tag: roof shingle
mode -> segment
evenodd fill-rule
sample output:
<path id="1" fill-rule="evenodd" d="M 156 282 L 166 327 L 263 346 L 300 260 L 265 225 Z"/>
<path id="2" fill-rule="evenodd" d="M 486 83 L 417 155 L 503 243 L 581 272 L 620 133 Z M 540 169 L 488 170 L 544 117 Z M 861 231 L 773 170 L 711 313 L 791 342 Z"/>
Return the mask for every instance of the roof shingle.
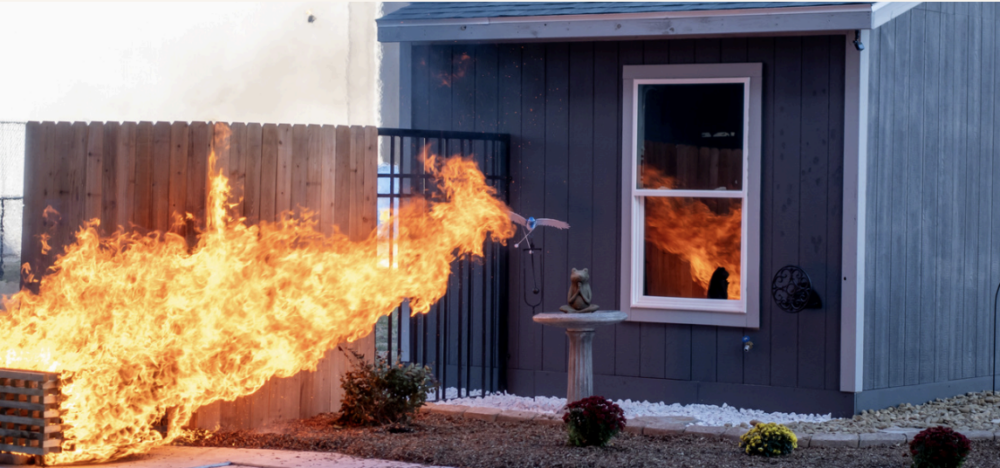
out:
<path id="1" fill-rule="evenodd" d="M 450 19 L 497 17 L 517 17 L 604 14 L 668 12 L 683 11 L 730 10 L 765 8 L 781 8 L 870 3 L 868 2 L 415 2 L 379 19 L 378 22 L 391 22 L 415 20 Z"/>

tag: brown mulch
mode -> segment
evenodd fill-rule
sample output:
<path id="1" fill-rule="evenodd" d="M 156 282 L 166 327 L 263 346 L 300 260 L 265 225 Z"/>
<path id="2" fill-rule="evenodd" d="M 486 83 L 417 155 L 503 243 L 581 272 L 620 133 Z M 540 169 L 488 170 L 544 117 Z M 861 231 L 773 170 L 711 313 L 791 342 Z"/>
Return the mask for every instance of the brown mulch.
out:
<path id="1" fill-rule="evenodd" d="M 734 442 L 708 439 L 688 435 L 653 437 L 622 433 L 605 448 L 580 448 L 567 446 L 564 428 L 522 423 L 499 423 L 457 418 L 434 414 L 420 414 L 410 427 L 413 432 L 399 432 L 392 428 L 346 428 L 337 426 L 333 415 L 322 415 L 306 420 L 290 422 L 262 431 L 220 431 L 184 444 L 195 446 L 230 447 L 335 452 L 356 456 L 453 467 L 718 467 L 909 467 L 911 462 L 906 446 L 854 449 L 802 448 L 787 457 L 771 458 L 750 457 L 741 452 Z M 973 442 L 973 449 L 964 467 L 1000 467 L 1000 442 Z"/>

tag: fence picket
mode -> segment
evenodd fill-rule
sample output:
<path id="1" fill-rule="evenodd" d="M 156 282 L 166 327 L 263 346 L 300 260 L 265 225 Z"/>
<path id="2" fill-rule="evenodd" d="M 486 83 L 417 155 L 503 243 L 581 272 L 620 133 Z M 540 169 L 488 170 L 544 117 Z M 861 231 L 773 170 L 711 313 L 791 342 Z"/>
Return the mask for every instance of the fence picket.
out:
<path id="1" fill-rule="evenodd" d="M 119 122 L 105 122 L 104 127 L 102 164 L 103 163 L 102 183 L 101 232 L 106 235 L 114 232 L 117 220 L 118 172 L 118 159 L 117 155 L 120 126 Z"/>
<path id="2" fill-rule="evenodd" d="M 170 227 L 170 216 L 171 210 L 169 185 L 172 178 L 173 170 L 170 165 L 172 158 L 172 140 L 173 128 L 169 122 L 156 122 L 153 127 L 152 171 L 152 198 L 150 220 L 151 229 L 161 232 L 167 232 Z"/>
<path id="3" fill-rule="evenodd" d="M 136 128 L 136 143 L 135 184 L 133 223 L 147 230 L 152 229 L 153 182 L 153 126 L 151 122 L 139 122 Z"/>
<path id="4" fill-rule="evenodd" d="M 119 226 L 126 230 L 130 230 L 134 220 L 134 203 L 136 187 L 136 124 L 132 122 L 125 122 L 120 125 L 116 151 L 116 187 L 117 191 L 115 200 L 116 208 L 115 225 L 108 228 L 112 231 Z"/>
<path id="5" fill-rule="evenodd" d="M 245 217 L 245 192 L 247 163 L 247 125 L 243 123 L 234 123 L 230 126 L 228 179 L 230 187 L 229 202 L 234 205 L 232 211 L 235 217 Z"/>
<path id="6" fill-rule="evenodd" d="M 244 189 L 244 204 L 243 211 L 249 225 L 253 225 L 258 223 L 261 218 L 260 209 L 261 205 L 260 196 L 262 157 L 262 128 L 260 124 L 252 123 L 247 125 L 246 151 L 246 157 L 245 161 L 246 173 Z"/>
<path id="7" fill-rule="evenodd" d="M 324 125 L 321 129 L 321 139 L 320 154 L 322 154 L 321 163 L 321 197 L 319 213 L 319 224 L 321 232 L 328 235 L 332 233 L 335 222 L 336 204 L 337 156 L 337 149 L 336 126 Z"/>
<path id="8" fill-rule="evenodd" d="M 183 217 L 185 208 L 187 188 L 188 142 L 189 135 L 187 122 L 174 122 L 171 126 L 170 149 L 170 163 L 168 223 L 168 231 L 185 237 L 186 230 L 184 223 L 177 223 L 177 216 Z"/>
<path id="9" fill-rule="evenodd" d="M 84 210 L 84 217 L 88 220 L 101 217 L 101 209 L 103 197 L 103 186 L 102 182 L 103 164 L 102 160 L 104 156 L 103 143 L 103 124 L 99 122 L 93 122 L 88 128 L 86 174 L 86 198 Z"/>

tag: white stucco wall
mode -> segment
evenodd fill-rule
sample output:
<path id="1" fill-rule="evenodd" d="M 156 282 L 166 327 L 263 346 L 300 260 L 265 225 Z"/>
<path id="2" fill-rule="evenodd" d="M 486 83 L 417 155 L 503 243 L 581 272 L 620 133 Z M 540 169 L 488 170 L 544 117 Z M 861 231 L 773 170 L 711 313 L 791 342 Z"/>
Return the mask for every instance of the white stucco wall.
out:
<path id="1" fill-rule="evenodd" d="M 0 121 L 55 120 L 143 120 L 226 121 L 329 124 L 378 124 L 376 89 L 378 68 L 375 22 L 378 3 L 289 2 L 285 3 L 0 3 Z M 313 23 L 306 21 L 310 13 L 316 17 Z"/>

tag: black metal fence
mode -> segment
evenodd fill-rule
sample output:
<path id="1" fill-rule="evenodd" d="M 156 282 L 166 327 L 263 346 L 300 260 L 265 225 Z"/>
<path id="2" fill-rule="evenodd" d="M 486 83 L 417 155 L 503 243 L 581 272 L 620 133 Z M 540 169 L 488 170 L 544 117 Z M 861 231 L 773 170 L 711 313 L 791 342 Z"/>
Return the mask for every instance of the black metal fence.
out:
<path id="1" fill-rule="evenodd" d="M 413 316 L 406 302 L 390 316 L 382 319 L 376 327 L 376 353 L 394 362 L 413 363 L 430 366 L 441 386 L 435 394 L 437 400 L 478 395 L 505 389 L 506 335 L 507 251 L 500 245 L 487 240 L 482 259 L 461 258 L 452 264 L 447 294 L 428 313 Z M 477 161 L 489 184 L 495 188 L 502 201 L 508 201 L 509 181 L 508 165 L 510 137 L 505 134 L 496 134 L 379 128 L 378 206 L 380 212 L 387 209 L 395 212 L 407 197 L 430 196 L 436 187 L 424 169 L 420 156 L 426 147 L 427 154 L 471 158 Z M 389 243 L 384 250 L 391 265 L 396 246 Z M 390 240 L 396 237 L 390 225 Z"/>

